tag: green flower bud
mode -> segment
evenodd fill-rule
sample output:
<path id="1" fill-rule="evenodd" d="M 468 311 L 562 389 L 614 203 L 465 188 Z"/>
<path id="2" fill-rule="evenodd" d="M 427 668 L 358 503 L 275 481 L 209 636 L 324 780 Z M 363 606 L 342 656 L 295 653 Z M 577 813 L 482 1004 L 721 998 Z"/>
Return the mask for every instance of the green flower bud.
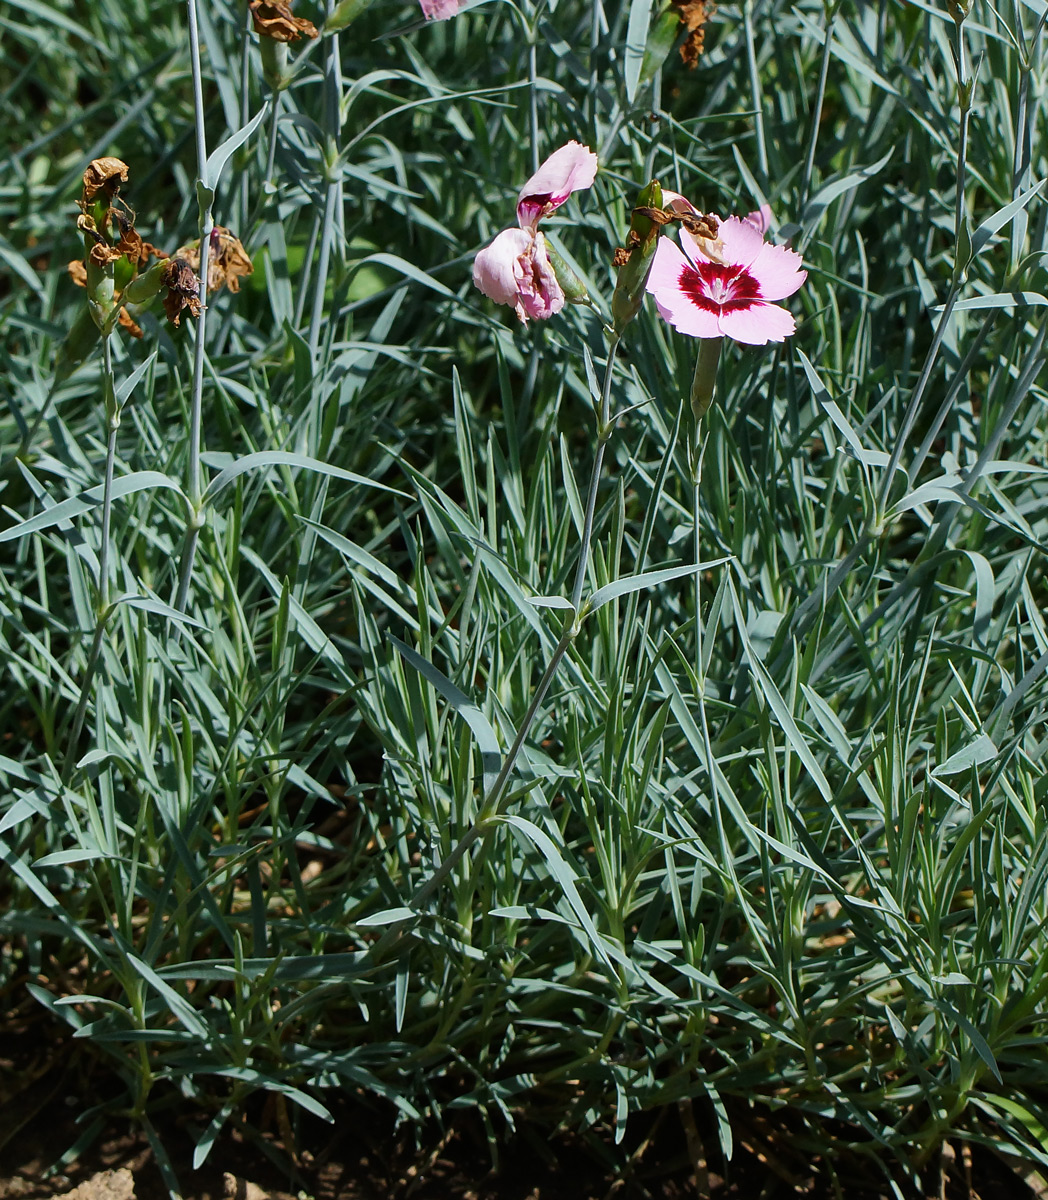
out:
<path id="1" fill-rule="evenodd" d="M 555 250 L 547 239 L 543 238 L 550 263 L 553 268 L 554 273 L 568 303 L 584 304 L 589 302 L 589 295 L 585 284 L 561 255 Z"/>
<path id="2" fill-rule="evenodd" d="M 275 92 L 279 92 L 287 88 L 293 78 L 288 66 L 289 56 L 287 43 L 267 37 L 261 37 L 259 43 L 264 78 Z"/>
<path id="3" fill-rule="evenodd" d="M 718 363 L 723 337 L 699 339 L 699 349 L 690 394 L 691 407 L 696 421 L 700 420 L 709 408 L 714 396 Z"/>
<path id="4" fill-rule="evenodd" d="M 156 262 L 145 272 L 139 275 L 126 285 L 121 295 L 121 303 L 128 304 L 144 304 L 156 296 L 164 285 L 162 277 L 169 260 L 161 259 Z"/>
<path id="5" fill-rule="evenodd" d="M 341 32 L 359 16 L 370 7 L 373 0 L 339 0 L 324 24 L 323 33 L 328 34 Z"/>
<path id="6" fill-rule="evenodd" d="M 658 180 L 653 180 L 638 194 L 636 206 L 633 211 L 625 248 L 616 252 L 616 263 L 620 266 L 612 302 L 612 313 L 615 332 L 620 334 L 637 313 L 643 301 L 644 289 L 659 236 L 660 224 L 643 214 L 642 209 L 662 209 L 662 191 Z"/>

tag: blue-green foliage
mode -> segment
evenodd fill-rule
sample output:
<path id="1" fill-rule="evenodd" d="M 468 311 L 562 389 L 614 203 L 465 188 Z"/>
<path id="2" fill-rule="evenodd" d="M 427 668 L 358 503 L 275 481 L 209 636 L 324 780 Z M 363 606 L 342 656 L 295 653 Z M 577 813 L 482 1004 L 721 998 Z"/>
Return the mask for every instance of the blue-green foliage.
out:
<path id="1" fill-rule="evenodd" d="M 122 1104 L 141 1116 L 177 1093 L 208 1119 L 200 1159 L 247 1094 L 264 1088 L 321 1115 L 332 1090 L 386 1097 L 410 1120 L 463 1108 L 586 1126 L 691 1097 L 716 1116 L 726 1154 L 739 1101 L 789 1109 L 805 1156 L 849 1147 L 903 1180 L 957 1130 L 1044 1161 L 1047 836 L 1044 810 L 1046 446 L 1042 4 L 977 0 L 962 27 L 934 4 L 754 0 L 717 7 L 697 69 L 640 57 L 627 31 L 657 26 L 655 6 L 490 1 L 426 27 L 411 3 L 376 2 L 340 35 L 290 47 L 295 80 L 223 170 L 214 216 L 244 239 L 256 270 L 238 294 L 211 298 L 204 379 L 205 516 L 184 615 L 174 606 L 185 531 L 193 334 L 147 311 L 142 342 L 113 339 L 117 386 L 150 357 L 116 431 L 111 608 L 99 622 L 97 591 L 106 436 L 99 351 L 50 391 L 58 349 L 85 301 L 63 270 L 80 253 L 74 201 L 89 158 L 114 153 L 132 168 L 125 195 L 144 236 L 168 252 L 196 237 L 194 126 L 188 40 L 178 5 L 9 1 L 2 12 L 6 163 L 0 182 L 2 461 L 0 796 L 0 985 L 88 1041 L 127 1085 Z M 600 477 L 587 596 L 608 585 L 558 670 L 494 813 L 482 801 L 562 635 L 570 595 L 596 438 L 594 411 L 608 344 L 598 315 L 581 306 L 526 328 L 471 287 L 472 254 L 513 220 L 516 191 L 541 157 L 573 137 L 600 153 L 601 174 L 543 226 L 606 313 L 634 194 L 650 177 L 722 215 L 768 204 L 810 273 L 791 300 L 799 331 L 781 347 L 724 347 L 716 401 L 696 434 L 684 410 L 697 348 L 647 309 L 628 329 L 610 381 L 616 424 Z M 212 150 L 272 100 L 240 4 L 201 6 L 207 145 Z M 630 576 L 663 570 L 652 587 L 628 587 Z"/>

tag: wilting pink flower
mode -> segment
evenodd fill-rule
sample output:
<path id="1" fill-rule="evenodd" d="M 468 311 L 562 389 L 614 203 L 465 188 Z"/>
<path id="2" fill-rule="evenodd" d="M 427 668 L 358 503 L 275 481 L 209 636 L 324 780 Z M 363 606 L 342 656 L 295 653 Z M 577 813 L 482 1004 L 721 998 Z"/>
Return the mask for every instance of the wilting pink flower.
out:
<path id="1" fill-rule="evenodd" d="M 770 219 L 770 209 L 765 206 L 743 218 L 733 217 L 723 220 L 710 214 L 703 223 L 712 237 L 680 230 L 682 251 L 670 238 L 661 237 L 646 286 L 663 317 L 683 334 L 701 338 L 729 337 L 752 346 L 783 340 L 795 331 L 794 317 L 783 307 L 772 302 L 793 294 L 806 280 L 799 253 L 763 241 Z M 692 204 L 674 193 L 664 193 L 664 206 L 674 212 L 698 215 Z"/>
<path id="2" fill-rule="evenodd" d="M 540 220 L 564 203 L 572 192 L 589 188 L 593 184 L 597 168 L 597 155 L 576 141 L 571 141 L 548 157 L 519 192 L 517 207 L 518 228 L 505 229 L 475 257 L 473 283 L 487 296 L 497 302 L 513 306 L 520 320 L 549 318 L 563 307 L 565 296 L 548 257 L 545 240 L 537 227 Z"/>
<path id="3" fill-rule="evenodd" d="M 449 19 L 457 14 L 464 0 L 419 0 L 424 17 L 428 21 Z"/>

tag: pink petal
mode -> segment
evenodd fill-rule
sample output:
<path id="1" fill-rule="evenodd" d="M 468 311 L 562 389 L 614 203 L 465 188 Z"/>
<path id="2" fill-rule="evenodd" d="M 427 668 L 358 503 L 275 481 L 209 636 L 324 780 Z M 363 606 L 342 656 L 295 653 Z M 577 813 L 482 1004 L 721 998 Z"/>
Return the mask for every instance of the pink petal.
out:
<path id="1" fill-rule="evenodd" d="M 464 0 L 418 0 L 424 16 L 428 21 L 449 19 L 457 14 Z"/>
<path id="2" fill-rule="evenodd" d="M 781 306 L 757 302 L 746 307 L 722 312 L 719 318 L 719 332 L 744 344 L 763 345 L 770 341 L 782 341 L 796 330 L 793 316 Z"/>
<path id="3" fill-rule="evenodd" d="M 758 210 L 748 213 L 744 220 L 759 230 L 762 235 L 770 228 L 772 215 L 770 206 L 764 203 Z"/>
<path id="4" fill-rule="evenodd" d="M 534 228 L 539 218 L 560 206 L 572 192 L 589 188 L 594 182 L 598 164 L 597 156 L 586 147 L 575 141 L 570 141 L 548 157 L 519 192 L 517 209 L 518 221 L 522 227 L 530 225 Z"/>
<path id="5" fill-rule="evenodd" d="M 749 222 L 736 217 L 731 217 L 721 222 L 718 233 L 724 247 L 724 257 L 726 262 L 733 265 L 749 267 L 761 252 L 765 245 L 762 232 Z"/>
<path id="6" fill-rule="evenodd" d="M 696 207 L 682 195 L 664 188 L 662 192 L 663 209 L 680 213 L 698 214 Z"/>
<path id="7" fill-rule="evenodd" d="M 662 290 L 680 291 L 679 281 L 681 270 L 691 265 L 678 246 L 669 237 L 661 236 L 658 242 L 645 287 L 650 294 L 657 294 Z"/>
<path id="8" fill-rule="evenodd" d="M 498 303 L 515 305 L 517 301 L 521 271 L 519 265 L 520 258 L 527 253 L 535 237 L 529 230 L 511 228 L 501 232 L 492 243 L 476 255 L 473 268 L 473 282 L 482 293 Z"/>
<path id="9" fill-rule="evenodd" d="M 796 292 L 806 279 L 808 273 L 801 268 L 801 255 L 785 247 L 765 244 L 762 250 L 749 266 L 749 271 L 760 285 L 762 298 L 766 300 L 777 300 L 782 299 Z"/>
<path id="10" fill-rule="evenodd" d="M 523 271 L 519 283 L 519 293 L 516 311 L 521 320 L 526 322 L 527 318 L 545 319 L 560 311 L 565 303 L 565 296 L 547 255 L 544 239 L 540 233 L 533 240 L 530 253 L 522 256 L 518 262 Z"/>
<path id="11" fill-rule="evenodd" d="M 694 270 L 684 254 L 669 238 L 661 237 L 658 244 L 645 289 L 654 296 L 659 312 L 670 324 L 686 335 L 704 338 L 720 337 L 717 314 L 699 308 L 683 290 L 679 281 L 683 270 Z"/>

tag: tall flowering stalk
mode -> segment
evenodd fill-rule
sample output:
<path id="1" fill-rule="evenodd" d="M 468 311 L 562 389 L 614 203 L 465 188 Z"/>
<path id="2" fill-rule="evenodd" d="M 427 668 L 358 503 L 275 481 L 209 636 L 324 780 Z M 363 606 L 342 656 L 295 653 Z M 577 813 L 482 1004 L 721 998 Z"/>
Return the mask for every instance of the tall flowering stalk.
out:
<path id="1" fill-rule="evenodd" d="M 106 460 L 104 469 L 95 626 L 77 708 L 74 715 L 63 775 L 70 777 L 111 607 L 110 557 L 112 502 L 117 437 L 122 417 L 113 364 L 112 337 L 119 327 L 135 338 L 144 336 L 133 315 L 165 288 L 165 308 L 176 325 L 183 306 L 195 312 L 197 280 L 190 267 L 179 258 L 169 259 L 142 238 L 135 226 L 135 212 L 120 199 L 121 186 L 128 181 L 129 168 L 122 160 L 112 156 L 91 161 L 84 174 L 77 226 L 83 236 L 85 256 L 68 264 L 69 274 L 75 283 L 86 290 L 89 319 L 102 348 L 102 396 L 107 432 Z M 30 438 L 44 416 L 43 409 L 29 434 Z M 83 334 L 75 330 L 78 343 Z M 159 260 L 150 266 L 151 257 Z"/>
<path id="2" fill-rule="evenodd" d="M 493 783 L 484 798 L 476 820 L 425 884 L 411 897 L 410 908 L 419 910 L 479 838 L 488 838 L 503 807 L 509 781 L 521 751 L 562 662 L 579 633 L 589 608 L 582 600 L 590 562 L 593 524 L 605 450 L 613 432 L 612 389 L 616 356 L 625 328 L 640 309 L 645 280 L 655 254 L 658 225 L 644 214 L 644 204 L 661 204 L 660 186 L 655 181 L 641 192 L 641 206 L 634 211 L 626 247 L 614 256 L 619 273 L 612 304 L 613 322 L 597 416 L 597 439 L 587 493 L 575 575 L 564 628 Z M 473 281 L 487 296 L 513 307 L 521 321 L 553 315 L 567 299 L 581 300 L 573 284 L 566 283 L 554 258 L 548 268 L 545 242 L 537 228 L 538 221 L 563 203 L 571 192 L 590 187 L 597 169 L 596 155 L 573 141 L 550 156 L 520 190 L 517 207 L 518 229 L 505 230 L 476 258 Z M 386 937 L 396 937 L 395 928 Z"/>
<path id="3" fill-rule="evenodd" d="M 201 461 L 202 439 L 202 402 L 210 241 L 214 223 L 212 214 L 213 190 L 197 188 L 200 196 L 199 311 L 195 332 L 193 373 L 190 400 L 189 454 L 187 488 L 190 510 L 180 564 L 180 576 L 174 606 L 180 610 L 185 611 L 200 532 L 204 522 L 203 499 L 203 475 Z M 207 154 L 205 134 L 199 35 L 196 0 L 187 0 L 187 8 L 193 87 L 198 179 L 201 186 L 206 174 Z"/>

